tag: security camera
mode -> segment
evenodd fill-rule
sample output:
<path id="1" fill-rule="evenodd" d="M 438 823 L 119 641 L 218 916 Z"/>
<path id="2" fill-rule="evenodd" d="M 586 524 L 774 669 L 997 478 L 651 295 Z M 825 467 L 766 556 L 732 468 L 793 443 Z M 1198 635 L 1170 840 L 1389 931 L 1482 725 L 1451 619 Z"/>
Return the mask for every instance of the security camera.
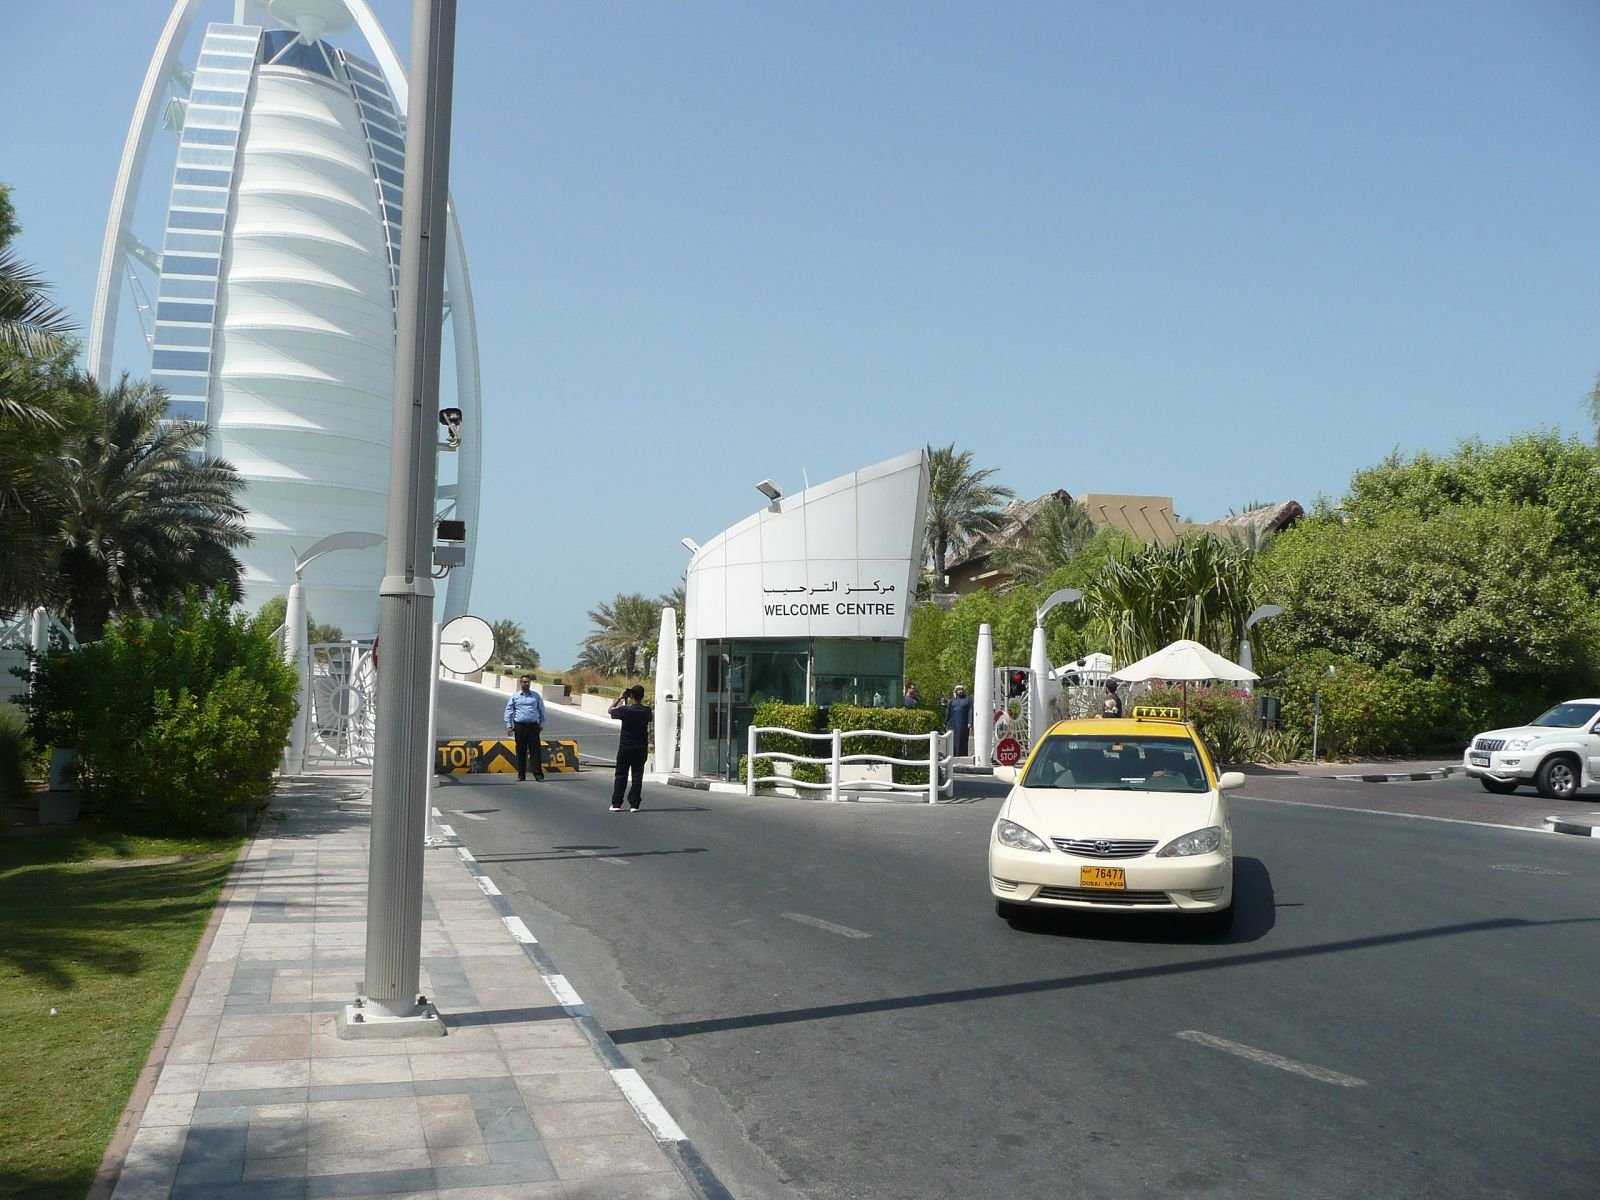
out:
<path id="1" fill-rule="evenodd" d="M 446 445 L 453 449 L 459 447 L 461 441 L 460 430 L 464 414 L 460 408 L 450 407 L 439 410 L 439 423 L 447 429 Z"/>

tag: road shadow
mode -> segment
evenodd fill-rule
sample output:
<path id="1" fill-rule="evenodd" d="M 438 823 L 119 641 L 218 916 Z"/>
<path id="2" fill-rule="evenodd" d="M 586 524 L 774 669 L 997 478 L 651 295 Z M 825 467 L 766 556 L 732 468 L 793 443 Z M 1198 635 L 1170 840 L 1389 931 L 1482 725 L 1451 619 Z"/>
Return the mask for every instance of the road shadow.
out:
<path id="1" fill-rule="evenodd" d="M 1270 873 L 1260 859 L 1236 856 L 1234 866 L 1234 921 L 1231 931 L 1206 930 L 1203 920 L 1175 913 L 1089 912 L 1060 909 L 1029 909 L 1024 915 L 1008 920 L 1012 928 L 1038 934 L 1083 940 L 1116 941 L 1143 944 L 1175 944 L 1197 942 L 1212 944 L 1246 944 L 1264 938 L 1275 925 L 1277 907 Z"/>

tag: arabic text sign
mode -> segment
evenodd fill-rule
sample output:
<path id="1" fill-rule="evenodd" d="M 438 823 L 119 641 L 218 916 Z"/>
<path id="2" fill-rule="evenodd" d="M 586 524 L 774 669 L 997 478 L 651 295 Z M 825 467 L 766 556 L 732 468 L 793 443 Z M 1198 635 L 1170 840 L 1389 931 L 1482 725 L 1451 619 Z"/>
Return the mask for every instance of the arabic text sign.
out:
<path id="1" fill-rule="evenodd" d="M 770 635 L 793 631 L 823 636 L 904 636 L 906 581 L 877 574 L 869 578 L 849 578 L 846 572 L 835 570 L 819 577 L 814 563 L 809 574 L 803 564 L 794 564 L 786 570 L 781 566 L 765 571 L 757 603 L 764 632 Z"/>

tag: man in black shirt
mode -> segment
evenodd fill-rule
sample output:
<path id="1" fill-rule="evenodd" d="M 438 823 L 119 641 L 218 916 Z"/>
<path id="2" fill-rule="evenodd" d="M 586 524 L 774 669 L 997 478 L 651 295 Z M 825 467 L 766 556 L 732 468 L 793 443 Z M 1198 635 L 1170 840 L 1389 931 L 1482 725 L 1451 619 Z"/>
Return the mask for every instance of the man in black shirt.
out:
<path id="1" fill-rule="evenodd" d="M 636 685 L 625 691 L 609 708 L 609 715 L 622 723 L 617 753 L 611 811 L 622 811 L 625 789 L 630 812 L 638 812 L 642 800 L 642 783 L 644 766 L 648 751 L 648 733 L 653 717 L 651 708 L 643 704 L 644 690 L 642 686 Z M 631 788 L 627 787 L 630 770 L 632 774 Z"/>

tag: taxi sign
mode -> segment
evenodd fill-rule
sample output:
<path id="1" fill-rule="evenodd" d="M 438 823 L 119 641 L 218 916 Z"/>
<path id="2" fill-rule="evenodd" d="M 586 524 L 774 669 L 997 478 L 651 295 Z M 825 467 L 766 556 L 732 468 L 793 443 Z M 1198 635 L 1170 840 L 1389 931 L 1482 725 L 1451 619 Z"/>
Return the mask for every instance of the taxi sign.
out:
<path id="1" fill-rule="evenodd" d="M 994 752 L 995 759 L 998 764 L 1004 766 L 1013 766 L 1020 762 L 1023 755 L 1021 743 L 1015 738 L 1008 737 L 1001 740 L 996 746 Z"/>
<path id="2" fill-rule="evenodd" d="M 1134 706 L 1131 710 L 1131 717 L 1136 718 L 1146 718 L 1182 720 L 1184 716 L 1184 710 L 1177 706 Z"/>

